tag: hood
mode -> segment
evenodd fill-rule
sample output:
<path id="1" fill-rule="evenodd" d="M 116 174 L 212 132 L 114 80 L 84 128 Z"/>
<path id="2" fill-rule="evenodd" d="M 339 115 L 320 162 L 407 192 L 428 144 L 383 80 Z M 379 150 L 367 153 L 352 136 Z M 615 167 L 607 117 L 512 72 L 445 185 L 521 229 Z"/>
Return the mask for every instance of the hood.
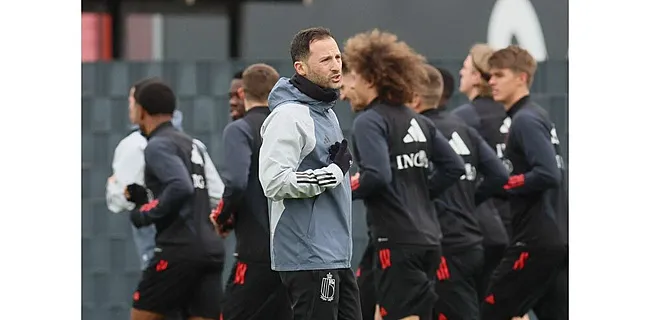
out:
<path id="1" fill-rule="evenodd" d="M 179 110 L 175 110 L 171 121 L 173 126 L 180 131 L 183 131 L 182 124 L 183 116 L 181 111 Z M 132 125 L 130 130 L 134 130 L 139 129 L 139 125 Z"/>
<path id="2" fill-rule="evenodd" d="M 291 102 L 298 103 L 309 106 L 309 107 L 320 111 L 329 109 L 333 107 L 338 99 L 331 102 L 325 102 L 310 97 L 303 93 L 291 83 L 289 78 L 284 77 L 280 78 L 271 91 L 268 98 L 269 104 L 269 108 L 272 112 L 277 107 L 283 104 Z"/>
<path id="3" fill-rule="evenodd" d="M 180 131 L 183 131 L 182 124 L 183 116 L 181 111 L 179 110 L 175 110 L 171 121 L 173 126 Z"/>

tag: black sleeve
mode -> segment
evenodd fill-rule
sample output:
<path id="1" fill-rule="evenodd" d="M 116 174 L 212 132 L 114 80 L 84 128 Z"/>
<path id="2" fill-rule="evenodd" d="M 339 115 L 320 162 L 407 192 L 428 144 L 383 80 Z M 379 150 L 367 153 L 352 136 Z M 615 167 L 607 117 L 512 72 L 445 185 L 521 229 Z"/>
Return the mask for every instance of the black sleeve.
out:
<path id="1" fill-rule="evenodd" d="M 169 214 L 178 213 L 182 206 L 194 193 L 194 188 L 190 176 L 189 171 L 184 162 L 177 153 L 173 142 L 162 138 L 151 140 L 145 149 L 144 153 L 146 165 L 150 171 L 161 183 L 163 189 L 159 196 L 148 204 L 146 204 L 139 209 L 142 214 L 146 215 L 149 219 L 143 219 L 148 222 L 152 222 Z"/>
<path id="2" fill-rule="evenodd" d="M 532 114 L 521 114 L 511 126 L 510 137 L 516 139 L 518 145 L 523 151 L 527 163 L 531 165 L 532 169 L 528 172 L 514 177 L 510 177 L 509 181 L 505 188 L 509 194 L 516 195 L 520 195 L 543 191 L 547 189 L 558 187 L 561 183 L 562 176 L 557 164 L 555 148 L 552 144 L 550 130 L 544 125 L 543 120 Z"/>
<path id="3" fill-rule="evenodd" d="M 483 180 L 476 190 L 475 198 L 475 202 L 477 206 L 495 194 L 500 192 L 502 188 L 508 181 L 508 172 L 502 162 L 495 153 L 477 131 L 472 128 L 469 128 L 469 133 L 476 147 L 478 159 L 478 171 L 483 175 Z"/>
<path id="4" fill-rule="evenodd" d="M 360 174 L 359 181 L 359 186 L 352 193 L 352 199 L 362 199 L 372 195 L 372 193 L 383 188 L 390 183 L 392 176 L 387 139 L 387 128 L 384 119 L 376 111 L 369 110 L 364 112 L 355 119 L 353 126 L 353 143 L 358 153 L 359 159 L 355 159 L 358 165 Z"/>
<path id="5" fill-rule="evenodd" d="M 232 122 L 224 130 L 223 135 L 224 157 L 223 165 L 220 174 L 224 184 L 224 191 L 222 197 L 223 206 L 221 212 L 220 219 L 228 219 L 232 213 L 236 211 L 246 192 L 249 176 L 252 155 L 250 127 L 244 120 Z"/>
<path id="6" fill-rule="evenodd" d="M 451 147 L 449 143 L 442 133 L 437 130 L 434 123 L 429 118 L 421 117 L 427 122 L 429 130 L 428 149 L 429 161 L 433 163 L 433 174 L 431 175 L 430 192 L 430 197 L 434 198 L 438 196 L 448 188 L 458 181 L 461 176 L 465 173 L 463 160 Z"/>
<path id="7" fill-rule="evenodd" d="M 461 106 L 454 109 L 452 113 L 460 118 L 468 125 L 476 130 L 480 130 L 480 118 L 475 109 L 471 104 L 466 104 Z"/>

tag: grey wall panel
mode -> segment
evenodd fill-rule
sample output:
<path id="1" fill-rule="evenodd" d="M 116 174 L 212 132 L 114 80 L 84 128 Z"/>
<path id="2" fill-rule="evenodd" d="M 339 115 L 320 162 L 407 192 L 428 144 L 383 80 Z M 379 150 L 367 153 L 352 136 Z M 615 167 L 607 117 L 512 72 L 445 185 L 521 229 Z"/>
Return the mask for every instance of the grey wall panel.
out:
<path id="1" fill-rule="evenodd" d="M 216 111 L 217 107 L 213 98 L 212 97 L 202 96 L 194 99 L 194 116 L 193 114 L 194 123 L 193 132 L 200 133 L 209 134 L 213 131 L 216 126 L 214 113 L 218 112 Z"/>
<path id="2" fill-rule="evenodd" d="M 165 15 L 163 18 L 163 58 L 168 61 L 195 59 L 210 59 L 225 60 L 228 56 L 228 21 L 225 16 L 213 15 Z"/>
<path id="3" fill-rule="evenodd" d="M 197 91 L 197 85 L 196 64 L 192 62 L 184 62 L 179 64 L 178 65 L 178 74 L 176 86 L 176 91 L 177 95 L 182 96 L 189 96 L 196 95 Z"/>
<path id="4" fill-rule="evenodd" d="M 210 63 L 206 65 L 206 68 L 210 70 L 210 74 L 209 77 L 211 82 L 209 86 L 211 91 L 210 92 L 214 95 L 227 95 L 229 91 L 231 79 L 234 74 L 244 68 L 245 66 L 236 65 L 233 63 L 218 62 L 216 63 Z"/>
<path id="5" fill-rule="evenodd" d="M 98 98 L 93 101 L 91 115 L 92 121 L 90 125 L 91 127 L 91 131 L 97 133 L 105 133 L 109 132 L 111 126 L 110 122 L 111 118 L 110 116 L 111 110 L 111 103 L 110 98 Z"/>
<path id="6" fill-rule="evenodd" d="M 177 91 L 182 91 L 178 98 L 179 107 L 184 113 L 184 130 L 202 140 L 208 146 L 211 157 L 219 169 L 223 157 L 222 130 L 229 122 L 227 92 L 232 72 L 256 60 L 243 60 L 233 64 L 222 62 L 198 61 L 147 63 L 83 64 L 86 76 L 94 76 L 95 82 L 86 81 L 87 89 L 82 97 L 82 188 L 82 312 L 84 319 L 92 320 L 107 319 L 115 320 L 128 319 L 131 297 L 140 276 L 138 258 L 133 244 L 128 215 L 109 213 L 105 203 L 105 185 L 107 177 L 111 174 L 111 163 L 114 149 L 119 141 L 128 133 L 127 106 L 126 95 L 131 82 L 151 74 L 160 75 Z M 538 87 L 552 92 L 536 92 L 534 98 L 548 110 L 557 127 L 558 134 L 566 154 L 566 144 L 568 133 L 568 103 L 565 83 L 567 75 L 566 61 L 551 62 L 540 64 L 540 78 L 535 81 L 546 81 L 546 85 Z M 353 267 L 357 266 L 367 243 L 367 235 L 365 210 L 361 201 L 354 201 L 353 206 Z M 353 116 L 348 103 L 338 102 L 335 109 L 345 135 L 349 138 Z M 235 240 L 233 236 L 226 240 L 227 253 L 223 276 L 224 283 L 231 270 Z M 460 59 L 430 59 L 434 64 L 447 66 L 456 78 Z M 266 61 L 278 69 L 285 76 L 291 76 L 292 65 L 286 59 Z M 467 100 L 457 92 L 449 106 L 454 107 Z"/>
<path id="7" fill-rule="evenodd" d="M 566 94 L 568 91 L 568 72 L 569 65 L 567 60 L 558 60 L 551 63 L 544 64 L 547 71 L 545 75 L 546 87 L 546 92 L 554 94 Z"/>
<path id="8" fill-rule="evenodd" d="M 96 93 L 97 81 L 96 83 L 97 73 L 97 64 L 82 64 L 82 96 L 87 95 L 91 95 Z"/>
<path id="9" fill-rule="evenodd" d="M 110 68 L 110 71 L 106 73 L 103 73 L 103 76 L 109 76 L 109 81 L 104 85 L 107 85 L 104 92 L 110 97 L 115 96 L 123 96 L 127 94 L 132 83 L 129 78 L 129 74 L 128 67 L 127 63 L 123 62 L 114 62 Z M 100 74 L 98 77 L 102 77 Z"/>
<path id="10" fill-rule="evenodd" d="M 412 0 L 405 2 L 389 0 L 315 0 L 311 6 L 305 6 L 298 4 L 272 4 L 254 3 L 246 4 L 244 18 L 243 57 L 258 59 L 287 59 L 291 38 L 299 30 L 307 27 L 320 25 L 330 28 L 337 38 L 341 47 L 346 39 L 356 33 L 374 28 L 378 28 L 393 32 L 423 54 L 432 57 L 456 58 L 462 57 L 473 43 L 487 41 L 487 26 L 496 0 Z M 568 0 L 531 0 L 543 32 L 547 51 L 550 58 L 563 59 L 567 58 L 568 42 Z"/>

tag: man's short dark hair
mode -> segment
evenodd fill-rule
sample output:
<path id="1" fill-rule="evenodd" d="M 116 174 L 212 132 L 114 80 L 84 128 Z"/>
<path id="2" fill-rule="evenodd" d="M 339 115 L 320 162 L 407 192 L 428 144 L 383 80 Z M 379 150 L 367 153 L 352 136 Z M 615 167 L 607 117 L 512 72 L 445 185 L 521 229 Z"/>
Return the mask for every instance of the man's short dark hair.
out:
<path id="1" fill-rule="evenodd" d="M 309 57 L 310 51 L 310 45 L 313 41 L 320 40 L 330 37 L 330 38 L 334 38 L 329 29 L 321 27 L 315 27 L 302 30 L 295 35 L 291 43 L 290 54 L 291 54 L 292 62 L 295 62 L 300 60 L 304 60 Z"/>
<path id="2" fill-rule="evenodd" d="M 234 74 L 232 79 L 237 79 L 241 80 L 243 78 L 243 74 L 244 70 L 241 70 L 239 71 Z"/>
<path id="3" fill-rule="evenodd" d="M 139 81 L 132 85 L 133 90 L 134 88 L 134 92 L 133 96 L 136 100 L 136 102 L 138 102 L 137 98 L 142 88 L 146 85 L 153 82 L 162 82 L 161 78 L 155 77 L 149 77 L 151 78 L 146 78 Z"/>
<path id="4" fill-rule="evenodd" d="M 440 73 L 441 73 L 443 81 L 443 85 L 442 100 L 446 101 L 449 100 L 454 93 L 455 91 L 455 81 L 451 73 L 447 70 L 443 68 L 437 68 Z"/>
<path id="5" fill-rule="evenodd" d="M 160 81 L 153 81 L 144 85 L 140 90 L 136 98 L 136 100 L 149 115 L 173 115 L 176 108 L 176 98 L 171 88 L 167 85 Z"/>

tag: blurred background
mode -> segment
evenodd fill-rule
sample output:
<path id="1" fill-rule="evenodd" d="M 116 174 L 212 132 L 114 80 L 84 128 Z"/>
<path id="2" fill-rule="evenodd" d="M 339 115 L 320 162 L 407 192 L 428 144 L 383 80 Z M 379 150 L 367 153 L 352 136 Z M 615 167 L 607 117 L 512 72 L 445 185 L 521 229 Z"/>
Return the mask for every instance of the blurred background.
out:
<path id="1" fill-rule="evenodd" d="M 320 26 L 330 28 L 342 48 L 345 40 L 356 33 L 378 28 L 394 33 L 429 59 L 429 63 L 452 72 L 458 85 L 458 73 L 470 47 L 476 42 L 486 42 L 498 49 L 514 42 L 531 51 L 539 63 L 532 89 L 533 97 L 549 111 L 556 126 L 565 158 L 568 163 L 568 0 L 287 0 L 281 1 L 259 0 L 239 1 L 228 0 L 82 0 L 82 308 L 82 320 L 128 320 L 132 294 L 141 273 L 127 216 L 110 213 L 105 205 L 105 181 L 111 174 L 111 163 L 115 146 L 129 131 L 127 95 L 131 84 L 145 77 L 160 76 L 174 88 L 179 100 L 179 108 L 183 115 L 183 130 L 205 142 L 218 169 L 222 160 L 221 132 L 229 121 L 228 92 L 233 74 L 253 63 L 264 62 L 274 66 L 282 76 L 292 76 L 293 69 L 289 54 L 289 44 L 294 34 L 307 27 Z M 355 241 L 353 267 L 357 265 L 367 241 L 364 206 L 358 200 L 354 205 Z M 336 108 L 344 133 L 348 135 L 354 116 L 346 102 L 339 102 Z M 451 109 L 468 101 L 456 92 L 448 104 Z M 231 268 L 232 255 L 228 253 L 224 273 L 224 282 Z M 231 254 L 235 239 L 231 235 L 226 242 Z"/>

